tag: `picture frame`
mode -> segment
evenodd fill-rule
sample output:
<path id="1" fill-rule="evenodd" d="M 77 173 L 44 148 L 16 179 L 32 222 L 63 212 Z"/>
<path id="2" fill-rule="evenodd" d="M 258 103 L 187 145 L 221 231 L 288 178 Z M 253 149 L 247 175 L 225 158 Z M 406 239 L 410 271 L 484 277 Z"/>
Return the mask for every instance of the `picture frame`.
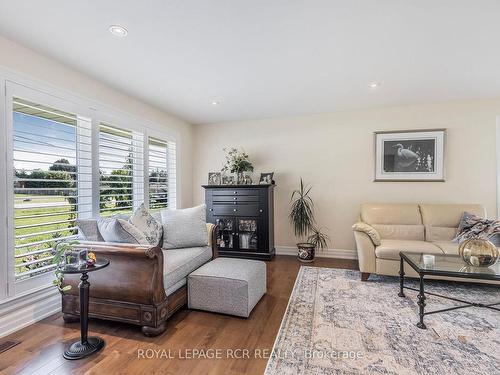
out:
<path id="1" fill-rule="evenodd" d="M 240 183 L 240 184 L 245 185 L 251 185 L 253 184 L 252 173 L 250 172 L 243 172 L 242 176 L 242 180 Z"/>
<path id="2" fill-rule="evenodd" d="M 233 173 L 223 173 L 221 179 L 221 185 L 236 185 L 236 183 L 237 179 L 235 174 Z"/>
<path id="3" fill-rule="evenodd" d="M 444 169 L 444 161 L 446 129 L 442 128 L 440 129 L 424 129 L 393 131 L 380 131 L 374 133 L 374 182 L 384 181 L 415 182 L 445 182 Z"/>
<path id="4" fill-rule="evenodd" d="M 261 173 L 260 175 L 259 184 L 262 185 L 270 185 L 274 183 L 273 177 L 274 173 L 275 172 L 272 172 L 268 173 Z"/>
<path id="5" fill-rule="evenodd" d="M 208 185 L 221 185 L 221 173 L 219 172 L 209 172 L 208 175 Z"/>

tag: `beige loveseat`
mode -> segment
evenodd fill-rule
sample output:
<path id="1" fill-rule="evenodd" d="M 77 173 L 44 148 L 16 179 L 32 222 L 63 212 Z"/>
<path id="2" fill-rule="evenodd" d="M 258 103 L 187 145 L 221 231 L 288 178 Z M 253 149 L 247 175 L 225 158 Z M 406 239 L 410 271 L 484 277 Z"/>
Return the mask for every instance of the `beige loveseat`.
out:
<path id="1" fill-rule="evenodd" d="M 483 217 L 487 215 L 483 206 L 475 204 L 362 204 L 359 222 L 353 225 L 354 234 L 362 280 L 366 281 L 371 273 L 396 276 L 399 274 L 399 251 L 435 254 L 458 254 L 458 243 L 453 242 L 460 220 L 464 211 Z M 408 276 L 416 276 L 415 272 L 409 267 L 404 268 Z"/>

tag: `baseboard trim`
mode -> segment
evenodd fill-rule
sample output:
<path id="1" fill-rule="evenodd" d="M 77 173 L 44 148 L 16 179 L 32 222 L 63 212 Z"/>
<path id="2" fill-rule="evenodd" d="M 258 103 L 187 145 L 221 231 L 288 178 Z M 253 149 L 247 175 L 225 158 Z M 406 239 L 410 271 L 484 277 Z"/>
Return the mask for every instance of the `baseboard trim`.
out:
<path id="1" fill-rule="evenodd" d="M 51 287 L 44 289 L 32 294 L 25 296 L 19 298 L 0 305 L 0 338 L 6 336 L 49 316 L 61 311 L 61 297 L 56 287 Z"/>
<path id="2" fill-rule="evenodd" d="M 321 252 L 316 252 L 316 257 L 332 258 L 345 259 L 357 259 L 357 255 L 356 250 L 344 249 L 326 249 Z M 276 255 L 288 255 L 297 256 L 298 251 L 296 247 L 288 246 L 276 246 Z"/>

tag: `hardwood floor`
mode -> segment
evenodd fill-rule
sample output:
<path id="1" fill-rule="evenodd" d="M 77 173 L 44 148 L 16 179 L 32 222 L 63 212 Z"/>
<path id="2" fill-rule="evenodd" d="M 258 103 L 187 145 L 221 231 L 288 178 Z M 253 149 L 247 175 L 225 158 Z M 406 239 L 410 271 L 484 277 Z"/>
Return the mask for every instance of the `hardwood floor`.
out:
<path id="1" fill-rule="evenodd" d="M 2 374 L 20 373 L 27 374 L 189 374 L 263 374 L 267 361 L 264 350 L 271 350 L 291 293 L 300 264 L 293 256 L 278 256 L 272 261 L 268 262 L 268 292 L 258 304 L 248 319 L 233 317 L 224 315 L 184 309 L 176 313 L 168 322 L 168 328 L 163 335 L 153 338 L 144 337 L 138 327 L 118 323 L 94 320 L 90 322 L 89 335 L 100 335 L 106 342 L 106 346 L 101 352 L 84 360 L 70 361 L 63 359 L 62 354 L 66 346 L 79 337 L 79 323 L 64 324 L 61 314 L 54 315 L 4 338 L 4 340 L 17 340 L 21 343 L 0 355 L 0 370 Z M 352 260 L 317 258 L 311 266 L 357 269 L 357 262 Z M 203 358 L 203 354 L 217 355 L 217 348 L 222 358 L 217 359 Z M 154 354 L 153 349 L 159 353 L 157 358 L 149 359 L 145 357 Z M 185 358 L 194 356 L 194 349 L 199 351 L 196 359 Z M 166 354 L 175 358 L 165 358 Z M 145 358 L 138 358 L 143 354 Z"/>

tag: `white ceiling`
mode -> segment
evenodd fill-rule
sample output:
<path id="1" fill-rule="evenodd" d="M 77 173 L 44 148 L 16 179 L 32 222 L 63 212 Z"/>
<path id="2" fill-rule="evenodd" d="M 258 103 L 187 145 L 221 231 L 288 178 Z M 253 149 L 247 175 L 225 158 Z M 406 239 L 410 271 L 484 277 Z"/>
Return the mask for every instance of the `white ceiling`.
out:
<path id="1" fill-rule="evenodd" d="M 455 99 L 500 96 L 500 0 L 235 0 L 144 0 L 70 0 L 0 0 L 0 33 L 13 40 L 39 51 L 125 92 L 173 113 L 193 123 L 203 123 L 329 112 L 341 110 Z M 120 24 L 128 29 L 129 35 L 121 40 L 107 32 L 110 24 Z M 368 84 L 378 80 L 383 84 L 378 90 L 370 90 Z M 221 103 L 217 106 L 210 104 L 215 100 Z"/>

